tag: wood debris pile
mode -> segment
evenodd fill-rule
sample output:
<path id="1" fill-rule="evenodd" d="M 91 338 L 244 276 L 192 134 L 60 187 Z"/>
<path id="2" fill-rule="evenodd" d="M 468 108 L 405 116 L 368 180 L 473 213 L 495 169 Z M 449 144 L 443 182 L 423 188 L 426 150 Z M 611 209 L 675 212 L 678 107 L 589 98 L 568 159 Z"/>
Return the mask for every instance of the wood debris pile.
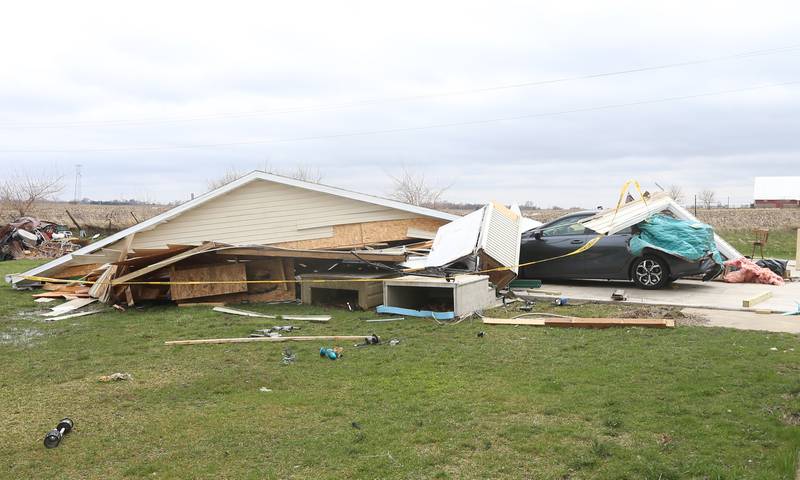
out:
<path id="1" fill-rule="evenodd" d="M 56 224 L 31 217 L 21 217 L 12 222 L 0 227 L 0 261 L 13 259 L 36 258 L 56 258 L 73 251 L 81 247 L 71 236 L 71 232 L 62 228 Z"/>
<path id="2" fill-rule="evenodd" d="M 411 257 L 423 255 L 429 251 L 431 241 L 411 241 L 400 245 L 365 246 L 357 249 L 292 249 L 259 245 L 233 245 L 216 242 L 206 242 L 198 246 L 184 245 L 172 245 L 162 249 L 132 249 L 126 253 L 116 250 L 104 249 L 93 255 L 81 259 L 85 264 L 70 266 L 50 275 L 51 280 L 42 282 L 45 292 L 36 294 L 35 298 L 95 298 L 105 303 L 131 306 L 143 301 L 171 301 L 181 304 L 218 304 L 295 301 L 299 293 L 299 279 L 302 275 L 323 272 L 330 275 L 354 276 L 382 274 L 381 277 L 401 275 L 403 269 L 399 266 Z M 55 283 L 62 278 L 65 283 Z"/>

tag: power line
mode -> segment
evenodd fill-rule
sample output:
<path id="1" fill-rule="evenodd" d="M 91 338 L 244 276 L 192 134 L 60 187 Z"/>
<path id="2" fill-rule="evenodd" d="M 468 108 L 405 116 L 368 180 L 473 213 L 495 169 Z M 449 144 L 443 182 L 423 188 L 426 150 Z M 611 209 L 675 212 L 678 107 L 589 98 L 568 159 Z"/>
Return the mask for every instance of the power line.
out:
<path id="1" fill-rule="evenodd" d="M 356 107 L 457 96 L 548 85 L 580 80 L 585 80 L 702 64 L 743 59 L 760 56 L 795 52 L 800 50 L 800 44 L 742 52 L 730 55 L 621 70 L 544 80 L 492 86 L 435 93 L 431 93 L 363 100 L 334 104 L 273 110 L 260 110 L 202 115 L 187 117 L 165 118 L 146 118 L 130 120 L 84 121 L 73 122 L 28 124 L 16 123 L 0 123 L 0 128 L 13 129 L 36 129 L 59 128 L 91 127 L 142 126 L 146 125 L 180 123 L 210 120 L 241 118 L 255 116 L 267 116 L 343 109 Z"/>
<path id="2" fill-rule="evenodd" d="M 604 105 L 551 112 L 535 113 L 512 116 L 444 123 L 376 130 L 278 139 L 268 139 L 234 142 L 176 145 L 159 145 L 145 146 L 84 148 L 72 149 L 12 149 L 6 150 L 0 149 L 0 154 L 5 153 L 23 154 L 28 153 L 78 153 L 169 150 L 211 148 L 232 146 L 274 144 L 318 140 L 407 132 L 452 127 L 477 125 L 534 118 L 539 118 L 620 108 L 653 104 L 707 97 L 799 84 L 800 80 L 735 89 L 639 101 Z"/>

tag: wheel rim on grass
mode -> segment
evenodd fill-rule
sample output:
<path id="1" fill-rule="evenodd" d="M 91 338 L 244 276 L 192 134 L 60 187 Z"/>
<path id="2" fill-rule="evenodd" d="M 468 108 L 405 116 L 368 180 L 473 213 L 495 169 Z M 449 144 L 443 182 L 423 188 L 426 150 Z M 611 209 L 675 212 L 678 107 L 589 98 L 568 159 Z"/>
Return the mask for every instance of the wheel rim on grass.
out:
<path id="1" fill-rule="evenodd" d="M 635 271 L 637 279 L 642 285 L 649 286 L 657 285 L 661 280 L 663 276 L 663 267 L 657 262 L 650 259 L 645 259 L 638 264 Z"/>

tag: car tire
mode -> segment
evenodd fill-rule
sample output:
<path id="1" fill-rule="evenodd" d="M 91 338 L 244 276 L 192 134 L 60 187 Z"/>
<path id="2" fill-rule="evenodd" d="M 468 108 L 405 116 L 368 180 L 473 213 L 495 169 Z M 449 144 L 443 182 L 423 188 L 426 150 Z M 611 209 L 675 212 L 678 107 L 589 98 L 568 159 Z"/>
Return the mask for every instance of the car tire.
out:
<path id="1" fill-rule="evenodd" d="M 667 263 L 659 257 L 652 255 L 646 255 L 637 259 L 633 264 L 631 270 L 631 278 L 637 287 L 650 290 L 663 288 L 670 283 L 670 276 Z"/>

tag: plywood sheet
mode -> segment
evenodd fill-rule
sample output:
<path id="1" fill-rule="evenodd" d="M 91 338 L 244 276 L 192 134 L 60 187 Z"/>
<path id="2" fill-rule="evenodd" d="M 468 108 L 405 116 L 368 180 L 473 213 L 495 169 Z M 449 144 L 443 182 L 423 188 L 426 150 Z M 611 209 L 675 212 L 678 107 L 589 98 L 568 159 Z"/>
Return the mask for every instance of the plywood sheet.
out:
<path id="1" fill-rule="evenodd" d="M 173 268 L 170 272 L 170 282 L 218 282 L 222 281 L 229 282 L 242 281 L 242 283 L 207 283 L 192 285 L 171 285 L 171 296 L 173 300 L 178 300 L 246 292 L 247 284 L 243 282 L 247 279 L 245 263 L 227 263 L 225 264 L 215 264 L 198 267 L 179 269 Z"/>
<path id="2" fill-rule="evenodd" d="M 334 236 L 327 238 L 278 243 L 274 245 L 286 248 L 309 249 L 330 248 L 360 247 L 366 245 L 378 243 L 408 239 L 408 229 L 435 231 L 441 226 L 448 222 L 437 219 L 420 217 L 411 219 L 381 221 L 333 226 Z"/>

